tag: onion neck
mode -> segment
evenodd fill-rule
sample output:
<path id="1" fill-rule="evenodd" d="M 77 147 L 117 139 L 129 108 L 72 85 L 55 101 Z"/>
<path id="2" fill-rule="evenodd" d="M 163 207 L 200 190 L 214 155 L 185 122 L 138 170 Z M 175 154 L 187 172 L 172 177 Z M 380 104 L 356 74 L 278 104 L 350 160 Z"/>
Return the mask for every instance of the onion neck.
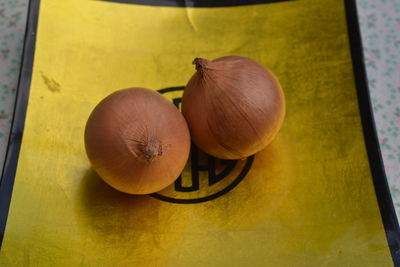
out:
<path id="1" fill-rule="evenodd" d="M 200 77 L 204 77 L 204 70 L 208 68 L 208 60 L 203 58 L 195 58 L 193 62 L 191 63 L 194 64 L 196 67 L 196 71 L 202 76 Z"/>
<path id="2" fill-rule="evenodd" d="M 150 139 L 150 140 L 146 142 L 142 145 L 140 147 L 140 152 L 147 162 L 150 162 L 155 158 L 162 155 L 162 145 L 160 140 L 156 139 Z"/>
<path id="3" fill-rule="evenodd" d="M 148 140 L 137 142 L 132 146 L 133 145 L 128 145 L 128 148 L 133 155 L 134 156 L 135 156 L 138 161 L 150 163 L 151 162 L 156 158 L 162 155 L 163 151 L 163 146 L 160 140 L 155 138 L 153 138 Z"/>

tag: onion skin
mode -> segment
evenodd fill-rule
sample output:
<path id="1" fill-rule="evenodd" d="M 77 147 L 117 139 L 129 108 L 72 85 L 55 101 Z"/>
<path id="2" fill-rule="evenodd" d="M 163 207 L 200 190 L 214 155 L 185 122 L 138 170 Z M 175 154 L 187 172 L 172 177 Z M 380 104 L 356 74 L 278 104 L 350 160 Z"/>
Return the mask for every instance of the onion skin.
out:
<path id="1" fill-rule="evenodd" d="M 210 61 L 200 58 L 196 58 L 193 63 L 197 71 L 192 77 L 185 88 L 182 100 L 182 112 L 188 124 L 193 142 L 206 153 L 222 159 L 241 159 L 256 153 L 266 147 L 275 137 L 282 126 L 285 114 L 285 104 L 284 93 L 276 76 L 270 71 L 251 59 L 237 56 L 227 56 Z"/>
<path id="2" fill-rule="evenodd" d="M 146 194 L 156 192 L 166 187 L 175 181 L 181 173 L 189 156 L 190 146 L 190 136 L 188 128 L 183 116 L 175 106 L 157 92 L 142 88 L 134 88 L 116 91 L 101 101 L 92 112 L 87 122 L 84 136 L 86 152 L 93 168 L 105 182 L 117 190 L 131 194 Z"/>

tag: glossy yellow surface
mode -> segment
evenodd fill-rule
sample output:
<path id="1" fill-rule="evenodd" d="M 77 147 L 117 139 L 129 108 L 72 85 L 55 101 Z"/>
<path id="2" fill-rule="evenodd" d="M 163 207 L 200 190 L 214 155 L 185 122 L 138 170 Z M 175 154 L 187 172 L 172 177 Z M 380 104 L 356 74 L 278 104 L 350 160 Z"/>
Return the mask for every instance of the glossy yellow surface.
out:
<path id="1" fill-rule="evenodd" d="M 139 6 L 84 0 L 41 0 L 40 14 L 32 82 L 24 134 L 7 226 L 0 256 L 0 266 L 305 266 L 388 266 L 392 264 L 373 186 L 363 138 L 351 62 L 343 0 L 303 0 L 270 4 L 223 8 L 184 8 Z M 114 90 L 136 86 L 158 89 L 185 84 L 195 70 L 191 63 L 194 57 L 214 58 L 232 54 L 250 57 L 269 67 L 278 75 L 286 94 L 287 114 L 282 130 L 273 144 L 257 155 L 249 172 L 243 181 L 230 192 L 214 200 L 197 204 L 175 204 L 161 201 L 148 196 L 130 196 L 115 191 L 104 184 L 91 170 L 84 151 L 83 134 L 85 122 L 96 103 Z"/>

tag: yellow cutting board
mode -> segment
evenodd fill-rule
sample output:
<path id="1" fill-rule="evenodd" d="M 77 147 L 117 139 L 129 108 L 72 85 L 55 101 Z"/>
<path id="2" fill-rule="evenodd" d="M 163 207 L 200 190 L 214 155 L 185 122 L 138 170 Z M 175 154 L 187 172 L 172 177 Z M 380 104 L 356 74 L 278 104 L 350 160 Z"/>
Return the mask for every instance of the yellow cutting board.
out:
<path id="1" fill-rule="evenodd" d="M 16 125 L 25 125 L 18 161 L 10 165 L 9 174 L 17 166 L 15 177 L 4 176 L 2 181 L 15 180 L 0 256 L 0 266 L 311 266 L 389 266 L 393 263 L 384 225 L 390 227 L 379 208 L 374 181 L 382 183 L 382 199 L 388 197 L 383 173 L 378 171 L 381 163 L 369 160 L 366 145 L 372 142 L 370 153 L 380 152 L 373 146 L 375 137 L 369 113 L 360 113 L 359 105 L 368 105 L 367 87 L 356 89 L 356 85 L 366 85 L 353 74 L 359 63 L 352 61 L 351 45 L 359 48 L 356 35 L 355 43 L 350 43 L 349 21 L 355 21 L 354 1 L 318 0 L 237 2 L 246 5 L 226 6 L 229 1 L 183 1 L 189 7 L 179 6 L 180 1 L 149 1 L 149 5 L 140 5 L 128 0 L 112 1 L 78 0 L 36 0 L 31 3 L 31 23 L 38 16 L 37 30 L 29 27 L 24 63 L 27 69 L 33 59 L 32 71 L 25 72 L 20 84 L 21 95 L 29 96 L 26 115 L 16 119 Z M 100 100 L 116 90 L 131 87 L 146 87 L 159 91 L 178 106 L 183 88 L 195 70 L 191 62 L 196 57 L 211 59 L 227 55 L 238 55 L 252 58 L 274 71 L 280 80 L 286 96 L 287 110 L 285 122 L 275 141 L 263 151 L 243 161 L 221 161 L 208 156 L 194 148 L 186 168 L 175 184 L 153 196 L 132 196 L 120 193 L 105 185 L 92 170 L 86 157 L 83 141 L 84 126 L 91 111 Z M 21 98 L 16 109 L 25 107 Z M 375 169 L 380 177 L 372 176 Z"/>

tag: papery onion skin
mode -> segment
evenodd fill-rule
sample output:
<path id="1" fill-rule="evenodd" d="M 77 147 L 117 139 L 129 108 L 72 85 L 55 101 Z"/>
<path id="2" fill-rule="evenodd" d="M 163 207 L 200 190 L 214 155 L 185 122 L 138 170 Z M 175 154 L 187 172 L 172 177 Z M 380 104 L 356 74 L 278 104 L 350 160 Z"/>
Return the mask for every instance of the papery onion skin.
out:
<path id="1" fill-rule="evenodd" d="M 101 101 L 92 112 L 87 122 L 84 136 L 86 152 L 93 168 L 106 183 L 120 191 L 131 194 L 147 194 L 159 191 L 174 182 L 179 176 L 185 165 L 189 155 L 190 147 L 190 136 L 188 128 L 183 116 L 175 106 L 157 92 L 143 88 L 133 88 L 116 91 Z"/>
<path id="2" fill-rule="evenodd" d="M 284 94 L 278 79 L 272 72 L 256 62 L 248 58 L 237 56 L 227 56 L 210 61 L 200 58 L 196 58 L 193 63 L 197 71 L 192 77 L 185 88 L 182 100 L 182 112 L 189 126 L 192 139 L 197 146 L 207 153 L 221 159 L 241 159 L 256 153 L 266 147 L 275 137 L 283 124 L 285 113 L 285 103 Z"/>

